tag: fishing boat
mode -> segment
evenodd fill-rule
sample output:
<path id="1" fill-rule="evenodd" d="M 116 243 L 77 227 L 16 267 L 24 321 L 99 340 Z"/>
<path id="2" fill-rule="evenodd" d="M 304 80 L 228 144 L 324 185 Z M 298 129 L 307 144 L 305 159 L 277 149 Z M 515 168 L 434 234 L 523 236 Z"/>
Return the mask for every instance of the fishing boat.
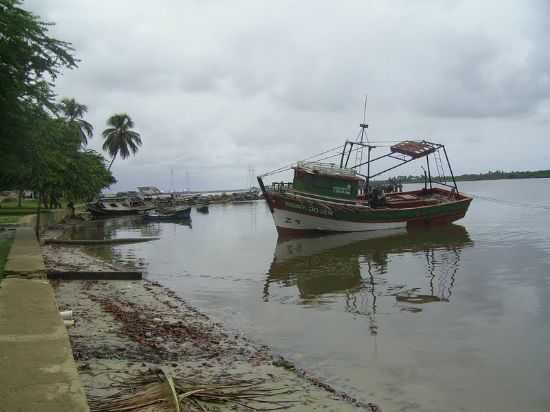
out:
<path id="1" fill-rule="evenodd" d="M 422 140 L 407 140 L 386 144 L 370 142 L 366 139 L 367 124 L 362 123 L 360 136 L 354 141 L 346 140 L 342 145 L 313 157 L 259 176 L 258 181 L 279 233 L 336 232 L 348 232 L 403 228 L 413 225 L 424 224 L 449 223 L 464 217 L 473 198 L 459 191 L 444 144 Z M 418 190 L 386 193 L 375 178 L 406 164 L 425 158 L 424 187 Z M 293 182 L 274 182 L 268 188 L 264 183 L 265 177 L 293 170 Z M 329 163 L 323 161 L 334 157 L 337 162 Z M 378 154 L 374 152 L 384 148 L 386 153 Z M 432 175 L 433 167 L 438 171 Z"/>
<path id="2" fill-rule="evenodd" d="M 185 220 L 190 219 L 191 207 L 175 207 L 173 208 L 157 209 L 149 211 L 144 214 L 144 220 L 161 221 Z"/>
<path id="3" fill-rule="evenodd" d="M 108 197 L 104 198 L 101 198 L 96 201 L 87 204 L 87 210 L 95 217 L 111 217 L 142 214 L 141 213 L 154 209 L 154 205 L 137 197 Z"/>

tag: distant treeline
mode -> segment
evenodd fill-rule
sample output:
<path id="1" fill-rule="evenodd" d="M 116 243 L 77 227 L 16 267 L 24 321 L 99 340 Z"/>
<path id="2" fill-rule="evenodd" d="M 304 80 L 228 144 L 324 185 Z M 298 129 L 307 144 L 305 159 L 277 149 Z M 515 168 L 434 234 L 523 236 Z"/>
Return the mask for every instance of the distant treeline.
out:
<path id="1" fill-rule="evenodd" d="M 490 171 L 486 173 L 472 174 L 466 174 L 455 176 L 457 181 L 467 181 L 488 180 L 511 179 L 543 178 L 550 178 L 550 170 L 540 170 L 536 171 L 512 171 L 508 172 L 502 171 Z M 410 175 L 408 176 L 397 176 L 396 179 L 402 183 L 424 183 L 424 176 L 416 176 Z M 450 176 L 446 176 L 446 180 L 451 180 Z"/>

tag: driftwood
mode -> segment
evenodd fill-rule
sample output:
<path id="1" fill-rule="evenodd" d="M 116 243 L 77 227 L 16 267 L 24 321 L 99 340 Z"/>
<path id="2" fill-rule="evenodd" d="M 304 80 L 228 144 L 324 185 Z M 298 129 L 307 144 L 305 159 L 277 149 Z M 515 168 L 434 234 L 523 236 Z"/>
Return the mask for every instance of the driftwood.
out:
<path id="1" fill-rule="evenodd" d="M 75 280 L 142 280 L 142 272 L 138 271 L 71 271 L 49 270 L 48 269 L 47 274 L 48 279 Z"/>
<path id="2" fill-rule="evenodd" d="M 75 245 L 93 245 L 114 244 L 133 243 L 137 243 L 157 240 L 161 239 L 158 237 L 148 237 L 144 238 L 127 238 L 107 239 L 91 240 L 87 239 L 77 240 L 51 239 L 44 240 L 45 245 L 46 244 Z"/>

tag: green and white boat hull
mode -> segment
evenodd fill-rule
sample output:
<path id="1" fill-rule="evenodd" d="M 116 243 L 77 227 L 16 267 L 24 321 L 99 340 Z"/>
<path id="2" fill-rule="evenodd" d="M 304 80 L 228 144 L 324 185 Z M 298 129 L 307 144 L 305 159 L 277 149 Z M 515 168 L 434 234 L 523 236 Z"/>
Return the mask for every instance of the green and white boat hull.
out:
<path id="1" fill-rule="evenodd" d="M 456 194 L 440 189 L 434 189 L 440 194 L 449 195 L 449 200 L 438 203 L 413 207 L 397 208 L 386 207 L 374 208 L 362 203 L 353 204 L 349 202 L 343 203 L 295 194 L 291 192 L 271 192 L 267 194 L 266 199 L 271 209 L 275 225 L 279 232 L 309 232 L 313 231 L 326 232 L 357 232 L 373 230 L 394 229 L 404 228 L 413 225 L 439 223 L 449 223 L 463 218 L 472 199 L 462 194 Z"/>

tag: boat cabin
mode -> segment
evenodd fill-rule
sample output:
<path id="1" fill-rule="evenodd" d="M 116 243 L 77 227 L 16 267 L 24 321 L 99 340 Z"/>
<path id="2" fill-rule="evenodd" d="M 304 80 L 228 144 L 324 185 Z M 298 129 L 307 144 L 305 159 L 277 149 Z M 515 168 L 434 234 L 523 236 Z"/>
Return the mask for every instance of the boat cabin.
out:
<path id="1" fill-rule="evenodd" d="M 362 189 L 364 179 L 358 175 L 355 170 L 351 169 L 338 167 L 334 164 L 329 163 L 309 162 L 298 162 L 294 169 L 293 189 L 296 191 L 330 198 L 351 200 L 355 200 Z"/>

